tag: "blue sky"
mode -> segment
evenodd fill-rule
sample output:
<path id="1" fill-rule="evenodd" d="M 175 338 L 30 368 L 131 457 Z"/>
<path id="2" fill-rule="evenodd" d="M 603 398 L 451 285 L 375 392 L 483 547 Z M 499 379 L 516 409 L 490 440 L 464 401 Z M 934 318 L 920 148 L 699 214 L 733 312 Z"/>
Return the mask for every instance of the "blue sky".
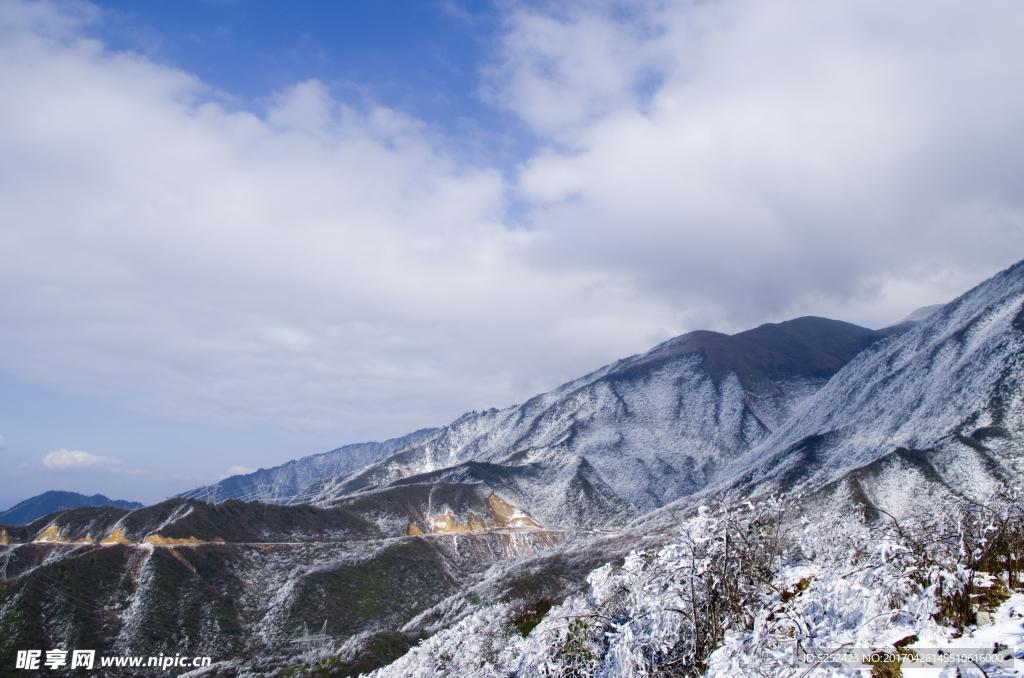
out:
<path id="1" fill-rule="evenodd" d="M 1024 256 L 1024 94 L 1010 84 L 1024 77 L 1024 9 L 1009 0 L 966 9 L 956 4 L 789 0 L 498 2 L 51 2 L 0 0 L 0 395 L 0 508 L 52 488 L 151 502 L 240 469 L 268 466 L 347 444 L 444 424 L 466 411 L 511 404 L 693 328 L 731 332 L 803 315 L 822 315 L 874 326 L 955 296 Z"/>
<path id="2" fill-rule="evenodd" d="M 230 98 L 229 103 L 261 113 L 272 95 L 298 82 L 315 79 L 325 84 L 334 95 L 355 106 L 383 104 L 431 124 L 447 136 L 448 144 L 465 140 L 467 153 L 485 151 L 487 162 L 519 160 L 530 140 L 529 129 L 510 114 L 486 102 L 480 88 L 480 71 L 494 56 L 494 40 L 502 26 L 501 12 L 490 2 L 402 2 L 398 0 L 375 0 L 371 2 L 305 2 L 297 3 L 197 0 L 171 4 L 125 1 L 96 3 L 107 11 L 94 32 L 111 48 L 138 51 L 157 61 L 189 71 Z"/>

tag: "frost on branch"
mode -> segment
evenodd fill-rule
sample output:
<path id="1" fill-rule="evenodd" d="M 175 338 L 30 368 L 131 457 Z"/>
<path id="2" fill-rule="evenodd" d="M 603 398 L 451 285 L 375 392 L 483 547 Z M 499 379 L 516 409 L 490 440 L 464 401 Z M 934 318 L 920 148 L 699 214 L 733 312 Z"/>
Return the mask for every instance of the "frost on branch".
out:
<path id="1" fill-rule="evenodd" d="M 756 505 L 704 507 L 680 524 L 680 537 L 655 552 L 632 552 L 620 566 L 609 564 L 591 572 L 587 594 L 571 597 L 552 609 L 525 638 L 515 632 L 510 605 L 486 607 L 422 644 L 378 675 L 541 676 L 836 676 L 836 669 L 795 667 L 797 649 L 824 649 L 844 646 L 881 648 L 948 645 L 1021 586 L 1021 564 L 1024 560 L 1024 517 L 1019 494 L 1003 491 L 982 502 L 937 497 L 926 515 L 904 516 L 898 521 L 880 511 L 867 512 L 843 498 L 824 510 L 801 512 L 797 501 L 773 500 Z"/>

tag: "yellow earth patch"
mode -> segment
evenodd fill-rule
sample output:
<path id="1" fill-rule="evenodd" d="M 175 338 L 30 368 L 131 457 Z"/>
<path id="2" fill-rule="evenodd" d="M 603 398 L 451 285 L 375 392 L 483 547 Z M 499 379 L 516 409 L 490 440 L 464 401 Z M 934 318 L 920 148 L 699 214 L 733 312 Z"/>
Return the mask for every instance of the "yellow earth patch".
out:
<path id="1" fill-rule="evenodd" d="M 465 523 L 459 522 L 450 511 L 445 511 L 442 515 L 436 518 L 431 521 L 431 531 L 435 533 L 465 533 L 484 530 L 494 526 L 486 523 L 484 518 L 472 512 Z"/>
<path id="2" fill-rule="evenodd" d="M 499 528 L 517 527 L 535 529 L 545 529 L 523 512 L 506 502 L 492 492 L 488 499 L 487 515 L 470 512 L 465 522 L 458 521 L 449 509 L 431 521 L 430 526 L 431 532 L 446 534 L 478 532 Z M 413 534 L 412 529 L 416 526 L 410 525 L 409 535 Z"/>
<path id="3" fill-rule="evenodd" d="M 543 527 L 534 521 L 528 516 L 503 500 L 495 494 L 493 492 L 488 499 L 488 501 L 492 516 L 497 524 L 508 527 L 526 527 L 538 529 L 543 529 Z"/>
<path id="4" fill-rule="evenodd" d="M 205 543 L 201 540 L 199 540 L 193 536 L 186 539 L 164 537 L 158 534 L 150 534 L 144 539 L 143 543 L 165 546 L 167 545 L 192 544 Z"/>
<path id="5" fill-rule="evenodd" d="M 124 535 L 122 528 L 119 527 L 114 530 L 112 534 L 98 543 L 103 544 L 115 544 L 115 543 L 127 545 L 131 545 L 135 544 Z"/>
<path id="6" fill-rule="evenodd" d="M 58 528 L 55 524 L 51 524 L 33 541 L 38 542 L 61 543 L 69 543 L 69 540 L 61 536 Z"/>

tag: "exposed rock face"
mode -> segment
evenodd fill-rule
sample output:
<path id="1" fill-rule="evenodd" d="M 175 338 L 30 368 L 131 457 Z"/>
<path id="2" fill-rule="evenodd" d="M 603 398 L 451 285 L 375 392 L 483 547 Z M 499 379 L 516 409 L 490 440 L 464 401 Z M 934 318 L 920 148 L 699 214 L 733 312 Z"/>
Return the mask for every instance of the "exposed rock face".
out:
<path id="1" fill-rule="evenodd" d="M 498 530 L 520 530 L 543 529 L 540 523 L 497 494 L 485 483 L 436 482 L 432 483 L 410 483 L 339 498 L 335 504 L 377 525 L 384 535 L 389 536 L 444 533 L 474 533 Z"/>
<path id="2" fill-rule="evenodd" d="M 491 493 L 487 500 L 486 512 L 470 510 L 465 522 L 460 521 L 454 514 L 450 508 L 446 508 L 441 514 L 433 518 L 429 522 L 430 531 L 435 534 L 444 533 L 460 533 L 481 532 L 505 528 L 522 529 L 544 529 L 526 514 L 507 503 L 495 494 Z"/>

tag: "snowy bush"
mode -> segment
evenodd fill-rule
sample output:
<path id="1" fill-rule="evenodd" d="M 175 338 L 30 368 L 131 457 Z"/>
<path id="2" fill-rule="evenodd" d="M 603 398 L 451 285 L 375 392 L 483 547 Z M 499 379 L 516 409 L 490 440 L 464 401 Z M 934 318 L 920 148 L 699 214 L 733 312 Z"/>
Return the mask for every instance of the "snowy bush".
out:
<path id="1" fill-rule="evenodd" d="M 482 607 L 453 627 L 430 638 L 393 665 L 380 670 L 380 676 L 616 676 L 760 676 L 835 675 L 835 669 L 795 667 L 797 650 L 848 647 L 900 648 L 948 643 L 974 622 L 979 609 L 994 609 L 1011 588 L 1019 587 L 1024 556 L 1024 516 L 1019 495 L 1003 491 L 984 502 L 936 498 L 929 513 L 896 520 L 883 511 L 860 507 L 840 497 L 831 507 L 800 517 L 795 501 L 772 500 L 756 505 L 705 507 L 680 524 L 680 537 L 655 552 L 632 552 L 619 567 L 610 563 L 590 573 L 588 591 L 554 606 L 525 638 L 514 631 L 513 606 Z"/>

